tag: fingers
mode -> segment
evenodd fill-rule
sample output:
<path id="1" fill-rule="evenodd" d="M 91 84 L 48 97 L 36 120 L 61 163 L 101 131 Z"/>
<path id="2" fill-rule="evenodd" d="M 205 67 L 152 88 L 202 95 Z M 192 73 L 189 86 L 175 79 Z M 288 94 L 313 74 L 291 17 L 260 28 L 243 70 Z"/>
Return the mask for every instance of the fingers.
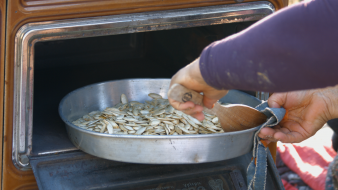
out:
<path id="1" fill-rule="evenodd" d="M 170 98 L 168 98 L 170 104 L 176 109 L 182 111 L 187 109 L 191 109 L 195 107 L 195 104 L 194 103 L 189 101 L 184 103 L 176 101 Z"/>
<path id="2" fill-rule="evenodd" d="M 192 116 L 193 115 L 197 113 L 202 113 L 203 109 L 203 107 L 199 105 L 194 105 L 194 107 L 183 110 L 179 110 L 182 111 L 187 114 Z"/>
<path id="3" fill-rule="evenodd" d="M 203 102 L 204 106 L 208 108 L 208 109 L 212 109 L 213 108 L 215 103 L 220 99 L 225 96 L 228 92 L 228 90 L 217 90 L 213 88 L 209 88 L 209 89 L 203 92 L 204 93 Z"/>
<path id="4" fill-rule="evenodd" d="M 203 121 L 205 117 L 204 116 L 203 112 L 199 112 L 197 113 L 191 115 L 191 116 L 199 120 L 199 121 Z"/>
<path id="5" fill-rule="evenodd" d="M 257 135 L 261 138 L 267 140 L 271 142 L 276 142 L 280 139 L 275 139 L 274 136 L 277 131 L 275 131 L 277 130 L 269 127 L 264 127 L 266 128 L 261 129 L 260 133 Z"/>
<path id="6" fill-rule="evenodd" d="M 190 101 L 183 103 L 176 101 L 172 99 L 168 99 L 171 105 L 176 109 L 180 111 L 182 111 L 186 114 L 190 115 L 194 117 L 200 121 L 204 120 L 203 107 L 199 105 L 197 105 Z"/>
<path id="7" fill-rule="evenodd" d="M 286 101 L 287 93 L 275 93 L 273 94 L 269 97 L 268 102 L 269 107 L 274 108 L 278 108 L 282 107 L 285 103 Z"/>
<path id="8" fill-rule="evenodd" d="M 275 128 L 266 127 L 262 129 L 261 130 L 258 136 L 263 139 L 267 140 L 268 141 L 275 142 L 280 141 L 284 143 L 298 143 L 306 139 L 302 134 L 296 131 L 291 131 L 287 128 L 281 128 L 278 124 L 278 126 L 273 127 Z"/>

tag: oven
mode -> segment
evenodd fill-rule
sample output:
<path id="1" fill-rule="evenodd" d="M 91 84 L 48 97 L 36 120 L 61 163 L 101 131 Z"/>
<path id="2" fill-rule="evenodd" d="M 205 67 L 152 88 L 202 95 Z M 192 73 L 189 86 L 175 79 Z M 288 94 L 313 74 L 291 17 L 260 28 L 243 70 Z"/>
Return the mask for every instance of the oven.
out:
<path id="1" fill-rule="evenodd" d="M 212 42 L 243 30 L 255 22 L 272 13 L 281 6 L 279 2 L 256 1 L 243 3 L 217 4 L 201 4 L 197 7 L 177 7 L 164 10 L 160 9 L 124 12 L 120 14 L 100 14 L 94 4 L 91 16 L 69 18 L 63 14 L 57 19 L 52 19 L 38 20 L 17 25 L 12 37 L 7 32 L 4 111 L 3 170 L 2 189 L 75 189 L 152 189 L 156 190 L 175 189 L 232 189 L 237 190 L 246 189 L 246 168 L 251 160 L 251 153 L 227 160 L 209 163 L 174 165 L 136 164 L 107 160 L 90 155 L 79 150 L 69 139 L 65 126 L 58 113 L 58 107 L 61 99 L 71 91 L 87 85 L 112 80 L 153 78 L 151 79 L 169 78 L 181 68 L 198 57 L 204 47 Z M 267 189 L 279 189 L 278 176 L 269 168 L 267 178 Z M 21 1 L 27 4 L 26 8 L 37 6 L 45 1 Z M 262 92 L 246 92 L 265 100 L 269 94 Z"/>

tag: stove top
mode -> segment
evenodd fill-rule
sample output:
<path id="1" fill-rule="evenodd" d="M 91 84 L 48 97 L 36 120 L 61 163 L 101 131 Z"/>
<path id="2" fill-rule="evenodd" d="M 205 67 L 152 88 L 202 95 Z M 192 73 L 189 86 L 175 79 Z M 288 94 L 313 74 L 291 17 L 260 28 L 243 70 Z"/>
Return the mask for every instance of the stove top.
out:
<path id="1" fill-rule="evenodd" d="M 126 190 L 247 190 L 246 177 L 246 170 L 247 166 L 251 160 L 251 153 L 232 159 L 217 162 L 196 164 L 166 165 L 140 164 L 118 162 L 99 158 L 85 153 L 81 151 L 67 152 L 69 153 L 42 156 L 30 157 L 30 161 L 40 190 L 77 189 L 103 189 Z M 279 189 L 276 179 L 276 176 L 269 167 L 270 162 L 268 165 L 267 184 L 266 189 Z"/>

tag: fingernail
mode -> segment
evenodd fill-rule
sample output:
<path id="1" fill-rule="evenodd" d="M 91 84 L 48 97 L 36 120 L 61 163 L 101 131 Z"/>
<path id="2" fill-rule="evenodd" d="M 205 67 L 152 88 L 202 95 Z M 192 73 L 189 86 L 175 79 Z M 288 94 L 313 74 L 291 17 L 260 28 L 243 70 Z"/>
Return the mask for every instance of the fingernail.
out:
<path id="1" fill-rule="evenodd" d="M 273 108 L 279 108 L 279 107 L 278 103 L 274 102 L 272 102 L 270 107 Z"/>
<path id="2" fill-rule="evenodd" d="M 195 105 L 191 105 L 193 106 L 190 106 L 186 109 L 191 109 L 195 107 Z"/>

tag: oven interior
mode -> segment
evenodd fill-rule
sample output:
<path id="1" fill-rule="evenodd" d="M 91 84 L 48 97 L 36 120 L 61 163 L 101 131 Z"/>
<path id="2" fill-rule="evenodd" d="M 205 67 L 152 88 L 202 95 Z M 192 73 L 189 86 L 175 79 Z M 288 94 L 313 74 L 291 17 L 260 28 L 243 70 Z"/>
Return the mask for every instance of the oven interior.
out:
<path id="1" fill-rule="evenodd" d="M 224 178 L 223 183 L 227 182 L 228 189 L 244 189 L 246 182 L 245 174 L 247 165 L 250 161 L 251 157 L 250 153 L 237 158 L 219 162 L 211 163 L 184 165 L 149 165 L 124 163 L 105 160 L 84 153 L 76 148 L 68 138 L 65 126 L 58 113 L 58 106 L 63 96 L 76 89 L 91 84 L 105 81 L 132 78 L 170 78 L 181 68 L 188 64 L 199 56 L 204 47 L 213 42 L 240 31 L 250 26 L 253 22 L 235 23 L 157 31 L 135 33 L 97 37 L 42 42 L 35 43 L 34 54 L 34 95 L 32 151 L 30 159 L 31 166 L 42 169 L 34 172 L 40 188 L 46 187 L 52 182 L 56 189 L 67 187 L 73 187 L 79 189 L 157 189 L 160 183 L 163 190 L 181 186 L 190 189 L 188 184 L 199 181 L 202 185 L 191 185 L 192 189 L 208 189 L 204 183 L 209 183 L 214 179 L 216 189 L 217 183 L 216 176 Z M 273 175 L 268 171 L 267 189 L 278 189 Z M 53 170 L 60 171 L 66 168 L 63 172 L 49 172 Z M 256 92 L 247 92 L 253 95 Z"/>
<path id="2" fill-rule="evenodd" d="M 33 140 L 32 155 L 39 155 L 50 152 L 71 150 L 75 148 L 68 139 L 64 125 L 58 114 L 58 105 L 63 97 L 75 89 L 91 84 L 105 81 L 132 78 L 170 78 L 181 68 L 188 64 L 199 56 L 204 47 L 208 45 L 212 42 L 223 38 L 239 31 L 249 26 L 253 22 L 246 22 L 244 23 L 238 23 L 169 30 L 127 34 L 67 40 L 40 42 L 35 45 L 34 86 L 33 133 Z"/>

